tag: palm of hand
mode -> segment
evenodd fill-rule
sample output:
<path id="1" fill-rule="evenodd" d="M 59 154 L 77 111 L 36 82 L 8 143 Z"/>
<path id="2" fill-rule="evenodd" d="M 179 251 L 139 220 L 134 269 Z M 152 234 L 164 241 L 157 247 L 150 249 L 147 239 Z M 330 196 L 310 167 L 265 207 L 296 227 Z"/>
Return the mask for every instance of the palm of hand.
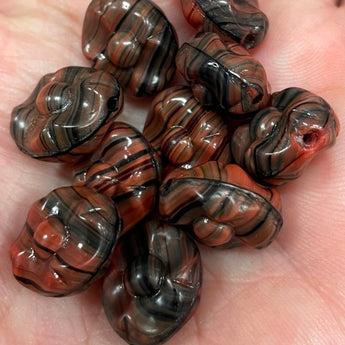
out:
<path id="1" fill-rule="evenodd" d="M 243 248 L 226 252 L 203 248 L 204 282 L 201 304 L 196 314 L 180 332 L 168 344 L 259 344 L 342 344 L 345 333 L 345 298 L 343 293 L 345 265 L 342 255 L 345 250 L 344 235 L 341 230 L 345 223 L 342 213 L 345 202 L 342 164 L 344 157 L 342 131 L 336 147 L 319 155 L 300 179 L 281 189 L 283 202 L 284 227 L 276 241 L 264 251 L 256 251 Z M 11 109 L 27 97 L 41 75 L 67 65 L 88 65 L 81 53 L 80 38 L 83 15 L 87 5 L 86 1 L 60 2 L 45 0 L 38 3 L 2 0 L 0 7 L 0 40 L 2 44 L 1 65 L 0 144 L 1 198 L 2 204 L 0 242 L 1 253 L 0 266 L 0 331 L 2 344 L 124 344 L 110 328 L 103 313 L 97 285 L 80 295 L 59 299 L 41 297 L 23 288 L 12 279 L 9 247 L 20 231 L 30 204 L 56 187 L 70 184 L 71 178 L 59 166 L 33 160 L 20 153 L 10 137 L 8 129 Z M 345 30 L 343 22 L 345 7 L 336 8 L 331 0 L 284 2 L 277 0 L 262 0 L 260 6 L 270 19 L 269 33 L 265 41 L 254 53 L 265 67 L 274 92 L 289 86 L 303 87 L 324 97 L 333 107 L 342 122 L 345 73 L 343 69 L 345 58 L 342 50 Z M 179 30 L 181 43 L 191 32 L 177 8 L 179 1 L 156 0 Z M 128 101 L 124 113 L 137 113 L 129 120 L 140 129 L 148 105 L 143 101 L 132 103 Z"/>

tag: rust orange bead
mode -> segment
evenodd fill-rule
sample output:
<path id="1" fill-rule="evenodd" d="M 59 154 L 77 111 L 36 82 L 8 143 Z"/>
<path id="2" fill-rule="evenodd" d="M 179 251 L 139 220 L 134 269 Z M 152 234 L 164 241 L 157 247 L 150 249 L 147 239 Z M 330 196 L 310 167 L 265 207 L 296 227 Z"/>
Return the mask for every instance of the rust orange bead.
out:
<path id="1" fill-rule="evenodd" d="M 240 126 L 235 132 L 232 138 L 232 151 L 234 160 L 252 175 L 257 180 L 267 184 L 280 185 L 296 178 L 301 175 L 304 169 L 309 163 L 320 151 L 333 145 L 339 132 L 339 122 L 337 116 L 327 102 L 320 97 L 306 90 L 299 88 L 288 88 L 272 95 L 271 106 L 258 112 L 250 123 Z"/>
<path id="2" fill-rule="evenodd" d="M 86 165 L 77 171 L 74 180 L 74 186 L 85 186 L 92 188 L 105 195 L 111 198 L 115 204 L 123 223 L 123 233 L 129 230 L 134 225 L 153 211 L 157 201 L 161 170 L 160 160 L 150 145 L 142 134 L 132 126 L 121 122 L 114 122 L 103 139 L 100 145 Z M 135 210 L 135 217 L 132 215 Z"/>
<path id="3" fill-rule="evenodd" d="M 177 169 L 171 172 L 165 179 L 160 189 L 160 202 L 159 207 L 161 216 L 167 221 L 180 226 L 184 226 L 191 230 L 199 241 L 209 246 L 214 247 L 230 248 L 234 246 L 245 245 L 257 248 L 263 248 L 270 244 L 279 231 L 282 225 L 281 208 L 281 203 L 279 195 L 275 189 L 266 188 L 259 185 L 237 165 L 231 164 L 221 167 L 215 162 L 209 162 L 189 170 Z"/>
<path id="4" fill-rule="evenodd" d="M 94 61 L 94 68 L 104 70 L 113 74 L 127 93 L 136 96 L 149 96 L 157 93 L 169 84 L 175 72 L 175 58 L 178 48 L 176 32 L 160 8 L 154 3 L 149 0 L 113 0 L 109 1 L 93 0 L 87 10 L 84 21 L 82 39 L 83 54 L 89 59 Z"/>
<path id="5" fill-rule="evenodd" d="M 43 198 L 35 202 L 30 209 L 23 230 L 11 248 L 12 267 L 15 278 L 26 287 L 36 292 L 49 296 L 62 296 L 76 293 L 85 289 L 93 282 L 104 274 L 109 262 L 111 254 L 120 232 L 122 223 L 113 204 L 110 199 L 86 187 L 61 187 L 51 192 Z"/>
<path id="6" fill-rule="evenodd" d="M 34 158 L 57 162 L 75 162 L 83 158 L 97 147 L 111 122 L 121 111 L 123 100 L 122 92 L 118 83 L 114 77 L 108 73 L 84 67 L 69 66 L 61 69 L 54 73 L 45 75 L 39 82 L 29 98 L 23 103 L 13 109 L 10 127 L 12 136 L 20 150 Z"/>

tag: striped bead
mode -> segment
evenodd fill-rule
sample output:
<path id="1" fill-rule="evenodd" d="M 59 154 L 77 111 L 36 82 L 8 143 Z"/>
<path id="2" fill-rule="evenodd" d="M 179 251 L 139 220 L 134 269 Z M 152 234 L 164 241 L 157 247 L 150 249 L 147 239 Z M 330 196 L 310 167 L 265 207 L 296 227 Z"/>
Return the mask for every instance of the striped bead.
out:
<path id="1" fill-rule="evenodd" d="M 139 131 L 127 124 L 120 122 L 114 122 L 95 153 L 90 159 L 88 165 L 80 169 L 76 174 L 74 181 L 74 186 L 85 186 L 92 188 L 109 197 L 113 200 L 120 216 L 123 222 L 123 233 L 132 227 L 151 212 L 156 204 L 158 195 L 158 189 L 161 169 L 160 162 L 147 141 Z M 135 216 L 132 215 L 135 210 Z"/>
<path id="2" fill-rule="evenodd" d="M 122 107 L 123 97 L 119 85 L 114 77 L 106 72 L 98 71 L 89 68 L 72 66 L 60 69 L 55 73 L 45 75 L 39 82 L 29 98 L 23 103 L 14 108 L 10 124 L 11 134 L 20 150 L 33 157 L 44 160 L 58 162 L 76 162 L 95 149 L 105 133 L 111 122 L 119 113 Z"/>
<path id="3" fill-rule="evenodd" d="M 172 166 L 183 166 L 188 168 L 205 163 L 210 160 L 218 160 L 220 164 L 226 164 L 230 162 L 230 151 L 228 129 L 221 116 L 214 111 L 206 109 L 193 97 L 192 91 L 189 87 L 183 86 L 174 86 L 163 91 L 159 94 L 154 99 L 145 124 L 143 133 L 146 138 L 162 158 L 163 161 Z"/>
<path id="4" fill-rule="evenodd" d="M 214 32 L 224 37 L 224 39 L 230 38 L 239 43 L 247 49 L 253 48 L 260 44 L 264 39 L 268 29 L 269 23 L 265 14 L 258 9 L 257 0 L 181 0 L 181 3 L 184 15 L 188 22 L 200 32 Z"/>
<path id="5" fill-rule="evenodd" d="M 280 185 L 300 176 L 307 165 L 320 151 L 333 145 L 339 132 L 339 122 L 332 108 L 320 97 L 306 90 L 298 88 L 288 88 L 272 95 L 271 106 L 258 112 L 249 123 L 241 126 L 235 131 L 231 143 L 234 160 L 252 175 L 256 179 L 267 184 Z"/>
<path id="6" fill-rule="evenodd" d="M 11 253 L 13 273 L 16 279 L 29 289 L 48 296 L 62 296 L 82 291 L 103 274 L 109 263 L 110 257 L 121 229 L 121 221 L 114 206 L 110 199 L 86 187 L 63 187 L 55 190 L 33 204 L 30 209 L 23 230 L 11 248 Z"/>
<path id="7" fill-rule="evenodd" d="M 122 338 L 130 344 L 141 345 L 161 344 L 179 329 L 192 315 L 199 301 L 202 275 L 201 262 L 199 251 L 193 240 L 187 236 L 184 232 L 173 226 L 152 219 L 138 225 L 122 237 L 115 249 L 110 268 L 103 282 L 102 291 L 103 304 L 107 318 L 114 329 Z"/>
<path id="8" fill-rule="evenodd" d="M 177 55 L 176 62 L 178 70 L 191 85 L 193 89 L 193 93 L 202 105 L 220 107 L 229 113 L 238 114 L 243 114 L 252 112 L 262 108 L 269 102 L 269 86 L 264 68 L 259 62 L 249 55 L 248 51 L 233 40 L 226 43 L 222 41 L 220 36 L 214 33 L 203 33 L 197 35 L 191 40 L 183 44 L 179 50 Z"/>
<path id="9" fill-rule="evenodd" d="M 83 53 L 88 59 L 93 60 L 95 68 L 104 70 L 113 74 L 127 93 L 136 96 L 150 96 L 165 88 L 175 74 L 175 58 L 178 47 L 176 34 L 172 26 L 158 6 L 148 0 L 93 0 L 88 7 L 84 21 L 82 40 Z"/>
<path id="10" fill-rule="evenodd" d="M 162 218 L 174 224 L 189 227 L 198 240 L 207 246 L 228 248 L 239 245 L 245 245 L 257 248 L 263 248 L 270 244 L 279 231 L 282 225 L 281 208 L 280 198 L 276 190 L 263 187 L 257 184 L 237 165 L 230 164 L 222 168 L 215 162 L 210 162 L 189 170 L 177 169 L 167 176 L 160 189 L 160 201 L 159 208 Z"/>

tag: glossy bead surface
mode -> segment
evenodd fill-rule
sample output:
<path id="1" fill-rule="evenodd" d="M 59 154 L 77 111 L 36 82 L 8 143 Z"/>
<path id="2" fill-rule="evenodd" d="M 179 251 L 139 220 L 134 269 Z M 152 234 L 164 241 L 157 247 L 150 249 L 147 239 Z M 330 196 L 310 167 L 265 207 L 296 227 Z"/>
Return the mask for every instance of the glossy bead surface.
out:
<path id="1" fill-rule="evenodd" d="M 253 48 L 262 42 L 267 32 L 269 24 L 268 20 L 265 14 L 258 9 L 257 0 L 181 0 L 181 3 L 184 15 L 188 22 L 199 31 L 206 32 L 214 32 L 224 36 L 225 39 L 229 37 L 239 43 L 247 49 Z"/>
<path id="2" fill-rule="evenodd" d="M 230 154 L 229 137 L 227 127 L 221 116 L 214 111 L 206 109 L 200 105 L 194 97 L 190 88 L 185 86 L 174 86 L 163 91 L 154 98 L 144 129 L 143 133 L 152 146 L 162 157 L 165 162 L 173 166 L 183 166 L 189 168 L 193 166 L 205 163 L 210 160 L 219 160 L 220 164 L 226 164 L 230 162 Z"/>
<path id="3" fill-rule="evenodd" d="M 250 173 L 255 179 L 269 184 L 278 185 L 285 183 L 300 176 L 304 168 L 315 156 L 321 150 L 334 144 L 339 131 L 339 122 L 332 108 L 320 97 L 306 90 L 298 88 L 289 88 L 272 95 L 271 107 L 261 110 L 255 115 L 250 124 L 240 126 L 235 132 L 232 139 L 232 149 L 234 160 Z"/>
<path id="4" fill-rule="evenodd" d="M 13 109 L 10 127 L 12 136 L 21 151 L 35 158 L 53 161 L 75 162 L 94 150 L 110 124 L 122 108 L 123 97 L 119 85 L 114 77 L 107 73 L 83 67 L 72 66 L 60 69 L 55 73 L 45 75 L 39 82 L 29 98 L 23 103 Z"/>
<path id="5" fill-rule="evenodd" d="M 130 125 L 120 122 L 114 122 L 95 153 L 90 159 L 88 165 L 79 170 L 76 174 L 74 181 L 74 186 L 85 186 L 95 189 L 100 193 L 112 198 L 123 222 L 123 233 L 125 232 L 151 212 L 156 204 L 158 195 L 158 189 L 161 169 L 160 162 L 147 141 L 141 133 Z"/>
<path id="6" fill-rule="evenodd" d="M 269 99 L 269 86 L 267 80 L 266 73 L 263 67 L 259 62 L 249 55 L 247 50 L 234 41 L 230 41 L 226 43 L 222 42 L 220 36 L 214 33 L 203 33 L 197 35 L 191 40 L 183 44 L 179 50 L 177 55 L 176 62 L 178 70 L 191 85 L 193 89 L 193 93 L 200 103 L 207 106 L 219 106 L 227 112 L 237 114 L 249 113 L 265 107 Z"/>
<path id="7" fill-rule="evenodd" d="M 94 61 L 94 68 L 105 70 L 113 74 L 117 79 L 125 91 L 134 96 L 147 96 L 157 93 L 167 85 L 174 75 L 175 71 L 175 58 L 178 46 L 175 31 L 159 7 L 149 0 L 114 0 L 110 1 L 98 0 L 93 0 L 87 10 L 84 22 L 82 40 L 83 53 L 89 59 Z"/>
<path id="8" fill-rule="evenodd" d="M 221 247 L 225 248 L 240 245 L 245 245 L 259 248 L 263 248 L 270 244 L 279 231 L 282 225 L 282 218 L 280 214 L 281 206 L 280 198 L 276 190 L 262 187 L 256 183 L 237 165 L 230 164 L 221 169 L 216 162 L 210 162 L 189 170 L 176 169 L 167 176 L 160 189 L 160 202 L 159 207 L 161 216 L 166 220 L 177 225 L 189 226 L 198 240 L 204 244 L 213 247 Z"/>
<path id="9" fill-rule="evenodd" d="M 173 226 L 153 220 L 149 220 L 136 226 L 121 238 L 115 249 L 110 269 L 104 280 L 102 291 L 104 309 L 110 323 L 116 332 L 130 344 L 141 345 L 161 344 L 173 334 L 187 321 L 194 311 L 199 300 L 202 275 L 201 261 L 198 249 L 193 240 L 188 237 L 184 232 Z"/>
<path id="10" fill-rule="evenodd" d="M 88 188 L 82 187 L 77 188 L 63 187 L 55 190 L 33 204 L 30 209 L 23 230 L 11 248 L 12 267 L 15 278 L 26 287 L 32 290 L 48 296 L 62 296 L 82 291 L 103 274 L 109 262 L 111 254 L 121 228 L 121 222 L 110 199 Z"/>

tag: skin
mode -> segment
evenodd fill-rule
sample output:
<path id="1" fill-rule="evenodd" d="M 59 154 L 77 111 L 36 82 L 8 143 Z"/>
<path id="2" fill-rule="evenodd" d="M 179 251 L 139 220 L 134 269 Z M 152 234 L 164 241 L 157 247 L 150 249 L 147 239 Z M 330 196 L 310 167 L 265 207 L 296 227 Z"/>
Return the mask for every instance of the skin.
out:
<path id="1" fill-rule="evenodd" d="M 284 226 L 276 241 L 262 252 L 245 248 L 222 252 L 201 247 L 204 269 L 204 282 L 201 302 L 195 316 L 167 344 L 209 345 L 244 344 L 343 344 L 345 335 L 345 261 L 343 257 L 345 250 L 345 220 L 343 214 L 345 200 L 344 183 L 345 139 L 342 129 L 336 146 L 320 154 L 310 165 L 301 178 L 280 189 L 283 203 Z M 80 42 L 82 22 L 88 1 L 46 0 L 0 0 L 0 95 L 0 168 L 1 174 L 0 249 L 0 344 L 63 345 L 120 345 L 125 343 L 113 332 L 107 321 L 101 305 L 98 284 L 81 294 L 61 299 L 47 298 L 36 294 L 20 286 L 12 277 L 9 248 L 21 230 L 30 204 L 58 186 L 70 184 L 71 176 L 67 169 L 55 164 L 36 161 L 19 152 L 9 134 L 9 125 L 11 109 L 26 98 L 42 75 L 68 65 L 90 65 L 81 53 Z M 260 0 L 260 6 L 270 19 L 270 28 L 264 43 L 252 53 L 265 65 L 273 92 L 289 86 L 303 87 L 323 97 L 332 105 L 340 120 L 341 128 L 344 124 L 345 63 L 344 46 L 345 21 L 345 4 L 337 8 L 332 0 L 302 0 L 298 1 Z M 156 0 L 178 30 L 181 43 L 193 33 L 178 10 L 179 0 Z M 132 101 L 127 99 L 123 113 L 122 120 L 129 121 L 141 130 L 149 101 Z"/>

